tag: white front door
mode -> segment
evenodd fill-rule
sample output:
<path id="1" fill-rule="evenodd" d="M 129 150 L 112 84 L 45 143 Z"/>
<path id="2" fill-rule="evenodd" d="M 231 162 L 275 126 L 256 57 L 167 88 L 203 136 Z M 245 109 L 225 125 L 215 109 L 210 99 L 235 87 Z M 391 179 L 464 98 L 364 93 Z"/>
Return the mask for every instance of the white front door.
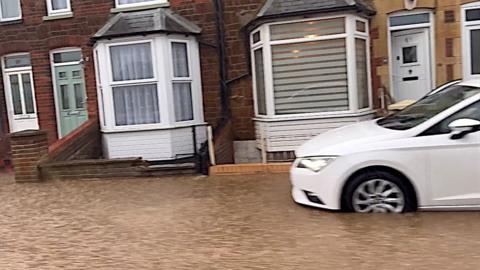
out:
<path id="1" fill-rule="evenodd" d="M 31 70 L 26 70 L 22 71 L 20 70 L 15 72 L 7 72 L 4 74 L 5 90 L 6 99 L 8 114 L 10 131 L 11 133 L 30 129 L 39 129 L 36 107 L 33 79 Z"/>
<path id="2" fill-rule="evenodd" d="M 406 30 L 392 32 L 392 45 L 393 89 L 393 97 L 396 102 L 404 100 L 418 100 L 427 93 L 432 90 L 431 60 L 429 30 L 428 28 L 422 28 L 418 29 Z"/>

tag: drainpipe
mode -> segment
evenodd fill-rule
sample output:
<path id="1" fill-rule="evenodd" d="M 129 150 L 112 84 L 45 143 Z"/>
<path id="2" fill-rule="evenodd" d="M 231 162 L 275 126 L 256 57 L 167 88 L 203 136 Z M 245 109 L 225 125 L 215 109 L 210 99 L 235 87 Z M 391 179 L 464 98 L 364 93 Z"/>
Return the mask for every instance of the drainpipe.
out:
<path id="1" fill-rule="evenodd" d="M 217 43 L 217 51 L 219 59 L 220 91 L 221 109 L 222 117 L 220 123 L 217 124 L 222 127 L 227 121 L 230 117 L 229 90 L 227 82 L 228 71 L 227 67 L 226 50 L 225 32 L 224 11 L 223 0 L 213 0 L 214 4 L 215 14 L 216 29 Z"/>

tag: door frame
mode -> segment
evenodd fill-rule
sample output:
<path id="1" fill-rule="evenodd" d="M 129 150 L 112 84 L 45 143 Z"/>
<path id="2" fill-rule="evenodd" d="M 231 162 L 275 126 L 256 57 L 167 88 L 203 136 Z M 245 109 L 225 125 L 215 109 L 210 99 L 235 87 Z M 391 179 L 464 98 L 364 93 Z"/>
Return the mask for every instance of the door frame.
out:
<path id="1" fill-rule="evenodd" d="M 58 139 L 62 139 L 61 125 L 60 102 L 58 95 L 58 89 L 56 81 L 57 81 L 55 68 L 57 67 L 83 64 L 83 60 L 71 62 L 63 63 L 54 63 L 54 54 L 58 53 L 67 52 L 71 52 L 80 51 L 82 54 L 82 60 L 83 58 L 83 53 L 81 48 L 77 47 L 68 47 L 64 48 L 56 49 L 50 51 L 50 62 L 52 78 L 52 82 L 54 95 L 55 110 L 57 126 L 57 135 Z M 86 81 L 84 86 L 86 92 Z M 87 95 L 85 102 L 88 98 Z M 87 109 L 88 111 L 88 106 Z"/>
<path id="2" fill-rule="evenodd" d="M 5 55 L 0 58 L 1 63 L 3 86 L 4 84 L 4 93 L 7 118 L 9 127 L 7 132 L 12 133 L 12 129 L 14 125 L 14 121 L 17 120 L 15 117 L 13 105 L 13 100 L 11 92 L 10 79 L 7 77 L 12 74 L 29 73 L 30 78 L 31 82 L 33 101 L 35 120 L 36 118 L 36 127 L 38 130 L 40 126 L 38 114 L 38 109 L 37 105 L 35 83 L 33 75 L 33 68 L 31 63 L 29 66 L 10 68 L 7 69 L 5 66 L 5 58 L 7 57 L 14 56 L 29 55 L 30 59 L 31 59 L 30 53 L 20 52 L 22 53 L 14 53 Z M 24 102 L 24 93 L 22 90 L 21 95 L 22 105 Z"/>
<path id="3" fill-rule="evenodd" d="M 388 29 L 387 33 L 388 37 L 387 36 L 388 42 L 387 41 L 388 49 L 388 59 L 389 77 L 389 81 L 390 87 L 389 92 L 392 98 L 395 98 L 394 93 L 393 64 L 394 56 L 392 40 L 392 32 L 396 31 L 416 29 L 425 28 L 429 30 L 428 34 L 430 41 L 430 48 L 429 49 L 430 53 L 429 57 L 430 65 L 430 88 L 434 90 L 436 83 L 436 73 L 435 66 L 436 68 L 435 51 L 435 37 L 434 16 L 433 11 L 428 9 L 416 9 L 412 11 L 405 11 L 395 12 L 388 15 L 387 20 Z M 397 26 L 390 26 L 390 18 L 400 16 L 409 15 L 422 14 L 427 12 L 429 15 L 429 23 L 423 23 L 407 25 Z"/>

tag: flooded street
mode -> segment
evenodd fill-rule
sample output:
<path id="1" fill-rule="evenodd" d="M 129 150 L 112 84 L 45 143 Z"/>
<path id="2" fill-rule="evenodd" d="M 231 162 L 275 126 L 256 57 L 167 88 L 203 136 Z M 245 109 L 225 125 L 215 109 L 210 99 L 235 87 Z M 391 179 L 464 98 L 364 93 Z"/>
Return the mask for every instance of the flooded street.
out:
<path id="1" fill-rule="evenodd" d="M 422 213 L 403 215 L 364 215 L 329 212 L 298 206 L 290 199 L 288 178 L 285 174 L 272 176 L 196 177 L 103 181 L 93 182 L 71 181 L 34 184 L 16 184 L 4 177 L 0 182 L 0 269 L 256 269 L 408 269 L 480 269 L 480 212 L 439 213 Z"/>

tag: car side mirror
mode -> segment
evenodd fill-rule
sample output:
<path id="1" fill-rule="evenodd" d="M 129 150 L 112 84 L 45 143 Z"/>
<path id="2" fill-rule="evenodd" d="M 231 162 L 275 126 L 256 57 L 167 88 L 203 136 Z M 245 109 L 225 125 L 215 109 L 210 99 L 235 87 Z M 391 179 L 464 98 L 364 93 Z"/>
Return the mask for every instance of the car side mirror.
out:
<path id="1" fill-rule="evenodd" d="M 464 137 L 468 134 L 480 131 L 480 121 L 472 119 L 464 118 L 463 119 L 459 119 L 452 122 L 448 125 L 449 128 L 452 132 L 451 139 L 454 140 L 462 139 Z"/>

